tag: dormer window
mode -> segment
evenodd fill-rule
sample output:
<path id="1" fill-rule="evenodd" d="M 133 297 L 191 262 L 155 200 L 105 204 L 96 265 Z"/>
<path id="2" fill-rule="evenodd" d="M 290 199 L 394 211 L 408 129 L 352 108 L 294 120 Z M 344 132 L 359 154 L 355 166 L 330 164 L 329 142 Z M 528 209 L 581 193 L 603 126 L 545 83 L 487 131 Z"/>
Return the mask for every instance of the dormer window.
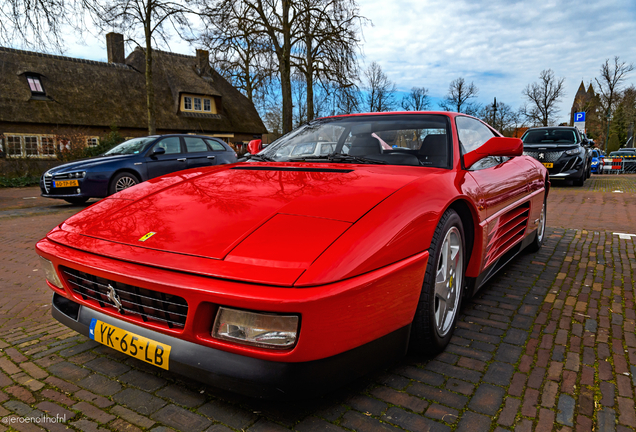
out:
<path id="1" fill-rule="evenodd" d="M 44 96 L 45 92 L 42 85 L 40 77 L 35 75 L 26 75 L 27 81 L 32 94 L 32 95 L 37 96 Z"/>
<path id="2" fill-rule="evenodd" d="M 181 111 L 186 112 L 202 113 L 211 114 L 217 114 L 217 111 L 215 101 L 213 97 L 200 96 L 194 95 L 181 95 Z"/>

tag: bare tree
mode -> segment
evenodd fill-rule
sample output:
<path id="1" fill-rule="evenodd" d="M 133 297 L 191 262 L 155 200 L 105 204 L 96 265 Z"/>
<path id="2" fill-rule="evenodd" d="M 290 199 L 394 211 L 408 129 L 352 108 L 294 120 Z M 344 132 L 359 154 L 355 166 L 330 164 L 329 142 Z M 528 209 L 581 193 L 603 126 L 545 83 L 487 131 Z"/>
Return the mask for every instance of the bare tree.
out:
<path id="1" fill-rule="evenodd" d="M 407 95 L 402 98 L 401 103 L 402 108 L 406 111 L 424 111 L 430 109 L 431 102 L 429 96 L 429 89 L 422 87 L 412 87 L 410 91 Z"/>
<path id="2" fill-rule="evenodd" d="M 247 96 L 251 102 L 256 98 L 262 99 L 267 86 L 275 73 L 274 56 L 270 48 L 269 39 L 264 33 L 255 31 L 253 24 L 256 19 L 254 11 L 241 2 L 231 2 L 218 14 L 204 3 L 201 13 L 206 29 L 199 37 L 199 41 L 211 51 L 215 68 L 230 82 Z"/>
<path id="3" fill-rule="evenodd" d="M 102 0 L 92 2 L 90 10 L 98 26 L 103 30 L 108 30 L 114 28 L 126 33 L 130 41 L 145 48 L 145 72 L 148 128 L 149 134 L 153 136 L 156 132 L 155 105 L 155 95 L 152 77 L 153 53 L 153 44 L 168 44 L 168 28 L 173 28 L 179 35 L 191 27 L 187 16 L 194 12 L 181 0 Z"/>
<path id="4" fill-rule="evenodd" d="M 61 52 L 63 48 L 63 39 L 62 28 L 65 24 L 69 24 L 74 16 L 71 12 L 72 8 L 76 3 L 72 0 L 1 0 L 0 5 L 0 44 L 7 46 L 19 46 L 37 48 L 45 50 L 53 50 Z"/>
<path id="5" fill-rule="evenodd" d="M 470 100 L 478 97 L 479 91 L 472 81 L 469 85 L 462 76 L 450 82 L 448 93 L 440 104 L 441 108 L 446 111 L 454 111 L 459 113 L 463 113 L 471 115 L 476 115 L 481 105 Z"/>
<path id="6" fill-rule="evenodd" d="M 334 83 L 341 87 L 351 87 L 357 79 L 357 60 L 356 53 L 360 43 L 360 29 L 365 20 L 358 13 L 358 6 L 355 0 L 299 0 L 300 27 L 299 32 L 299 53 L 292 56 L 294 65 L 305 78 L 306 86 L 306 98 L 307 120 L 311 120 L 315 117 L 314 100 L 314 82 L 317 81 L 323 84 Z"/>
<path id="7" fill-rule="evenodd" d="M 511 106 L 501 102 L 497 102 L 495 98 L 494 104 L 485 104 L 479 112 L 478 117 L 506 136 L 512 136 L 516 130 L 523 126 L 524 122 L 521 110 L 514 110 Z"/>
<path id="8" fill-rule="evenodd" d="M 388 77 L 382 70 L 380 65 L 376 62 L 372 62 L 364 72 L 366 80 L 366 93 L 364 96 L 364 102 L 369 112 L 379 112 L 390 111 L 395 107 L 394 94 L 397 90 L 395 83 L 391 81 Z"/>
<path id="9" fill-rule="evenodd" d="M 552 69 L 541 71 L 538 82 L 528 84 L 522 92 L 531 106 L 525 108 L 524 115 L 534 124 L 545 126 L 549 125 L 555 121 L 555 117 L 559 111 L 557 105 L 565 94 L 564 84 L 565 78 L 556 78 Z"/>
<path id="10" fill-rule="evenodd" d="M 609 58 L 601 65 L 600 73 L 600 77 L 595 79 L 597 86 L 596 90 L 599 100 L 601 110 L 604 115 L 601 116 L 603 128 L 604 143 L 607 143 L 607 133 L 612 112 L 616 107 L 618 94 L 625 79 L 628 73 L 634 70 L 634 65 L 630 63 L 621 62 L 619 56 L 614 56 L 614 65 L 610 64 Z"/>

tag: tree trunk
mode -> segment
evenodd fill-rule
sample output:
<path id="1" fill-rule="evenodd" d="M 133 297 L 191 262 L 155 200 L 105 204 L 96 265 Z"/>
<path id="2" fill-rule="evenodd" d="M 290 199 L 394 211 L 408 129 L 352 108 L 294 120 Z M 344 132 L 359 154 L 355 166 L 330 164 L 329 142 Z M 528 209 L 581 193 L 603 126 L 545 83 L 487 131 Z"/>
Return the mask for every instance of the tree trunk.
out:
<path id="1" fill-rule="evenodd" d="M 284 41 L 283 45 L 282 56 L 279 60 L 280 64 L 281 81 L 283 124 L 283 134 L 289 133 L 292 129 L 293 102 L 292 101 L 291 74 L 291 28 L 289 20 L 289 16 L 291 7 L 291 0 L 282 0 L 283 35 Z"/>
<path id="2" fill-rule="evenodd" d="M 310 18 L 309 11 L 307 11 L 307 17 L 305 21 L 306 45 L 306 82 L 307 90 L 306 88 L 307 110 L 307 121 L 310 121 L 314 119 L 314 103 L 313 80 L 313 58 L 312 54 L 313 44 L 313 40 L 309 26 L 310 26 Z"/>
<path id="3" fill-rule="evenodd" d="M 145 23 L 146 49 L 146 69 L 145 74 L 147 98 L 148 129 L 149 135 L 156 135 L 155 105 L 155 99 L 154 88 L 152 78 L 152 48 L 151 44 L 150 17 L 150 12 L 147 15 L 148 22 Z M 148 7 L 150 7 L 150 2 L 148 2 Z"/>

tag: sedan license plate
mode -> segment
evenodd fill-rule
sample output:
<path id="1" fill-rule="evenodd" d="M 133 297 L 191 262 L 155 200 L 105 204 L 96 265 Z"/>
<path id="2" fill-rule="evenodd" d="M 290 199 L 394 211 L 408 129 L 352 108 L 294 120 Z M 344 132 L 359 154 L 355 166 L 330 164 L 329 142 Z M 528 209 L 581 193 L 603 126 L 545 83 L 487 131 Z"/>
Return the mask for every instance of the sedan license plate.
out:
<path id="1" fill-rule="evenodd" d="M 171 346 L 157 342 L 153 340 L 127 331 L 93 318 L 91 322 L 89 334 L 90 338 L 118 351 L 166 370 L 169 370 L 169 358 Z"/>
<path id="2" fill-rule="evenodd" d="M 53 181 L 53 187 L 59 188 L 64 187 L 75 187 L 79 186 L 78 180 L 60 180 L 56 181 Z"/>
<path id="3" fill-rule="evenodd" d="M 553 168 L 553 163 L 543 163 L 543 165 L 547 168 Z"/>

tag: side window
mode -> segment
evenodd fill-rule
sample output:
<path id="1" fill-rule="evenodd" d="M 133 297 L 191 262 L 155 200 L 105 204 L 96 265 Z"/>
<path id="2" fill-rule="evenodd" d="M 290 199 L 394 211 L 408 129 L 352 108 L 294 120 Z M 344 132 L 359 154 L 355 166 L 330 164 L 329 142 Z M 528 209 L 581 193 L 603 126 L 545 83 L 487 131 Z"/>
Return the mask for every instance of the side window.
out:
<path id="1" fill-rule="evenodd" d="M 176 154 L 181 153 L 181 148 L 180 141 L 179 137 L 169 137 L 163 139 L 158 143 L 154 147 L 154 149 L 159 148 L 165 148 L 165 154 Z"/>
<path id="2" fill-rule="evenodd" d="M 487 141 L 495 136 L 495 135 L 489 128 L 479 121 L 468 117 L 459 116 L 455 119 L 463 155 L 477 149 Z M 473 165 L 469 170 L 479 170 L 495 166 L 504 161 L 497 157 L 486 157 Z"/>
<path id="3" fill-rule="evenodd" d="M 213 151 L 226 151 L 226 148 L 221 144 L 214 140 L 206 140 L 206 141 Z"/>
<path id="4" fill-rule="evenodd" d="M 184 137 L 185 142 L 187 151 L 189 153 L 201 152 L 205 152 L 209 151 L 209 149 L 205 142 L 202 138 L 194 137 Z"/>
<path id="5" fill-rule="evenodd" d="M 479 121 L 468 117 L 458 116 L 460 117 L 456 117 L 456 122 L 459 140 L 460 140 L 463 154 L 468 153 L 478 148 L 495 135 L 489 128 Z"/>

